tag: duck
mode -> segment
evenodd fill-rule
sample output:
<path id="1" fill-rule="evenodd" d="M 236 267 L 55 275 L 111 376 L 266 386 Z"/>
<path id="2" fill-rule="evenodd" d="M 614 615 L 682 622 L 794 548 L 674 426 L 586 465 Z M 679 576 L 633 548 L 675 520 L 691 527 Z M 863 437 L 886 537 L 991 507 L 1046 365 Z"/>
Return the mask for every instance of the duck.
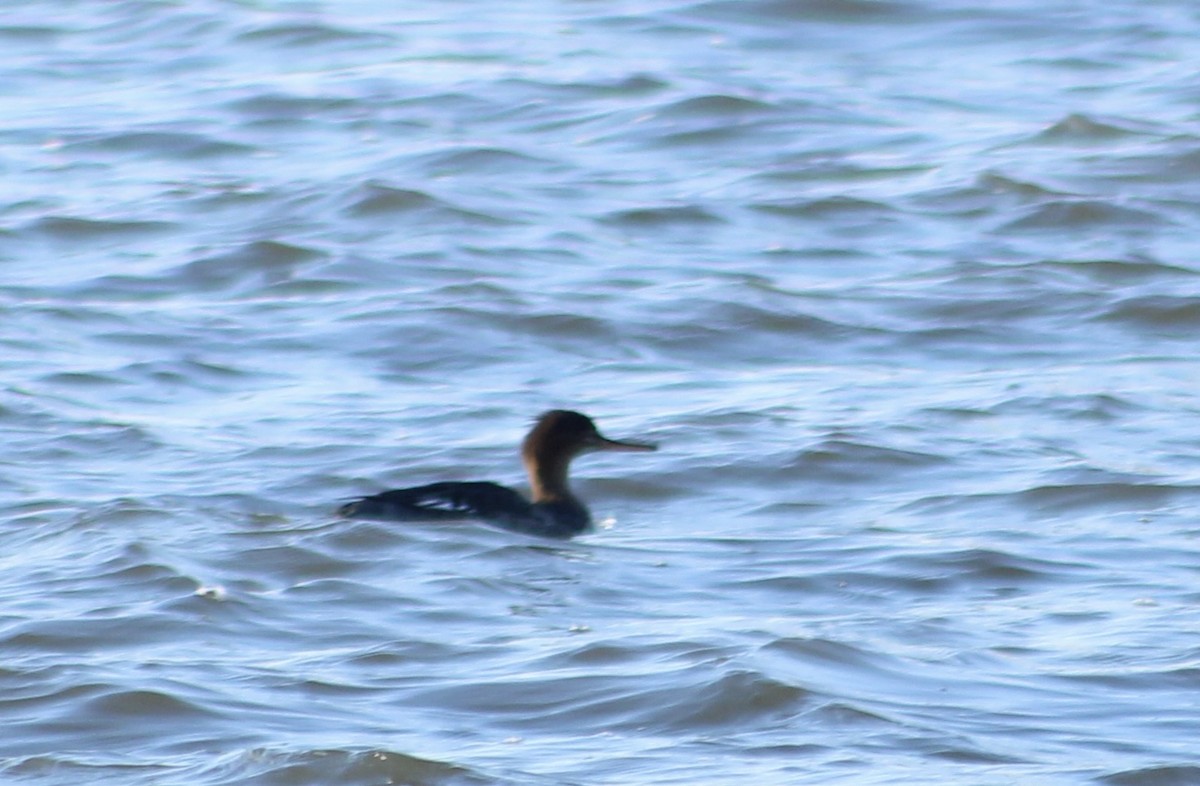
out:
<path id="1" fill-rule="evenodd" d="M 557 409 L 542 413 L 521 443 L 521 458 L 529 480 L 530 498 L 512 488 L 488 481 L 443 482 L 386 491 L 348 501 L 337 510 L 345 518 L 402 521 L 428 521 L 479 520 L 505 530 L 551 539 L 569 539 L 592 529 L 592 516 L 586 504 L 573 493 L 568 479 L 571 461 L 583 454 L 602 451 L 621 452 L 649 452 L 657 450 L 657 445 L 644 441 L 610 439 L 602 434 L 589 416 L 571 410 Z"/>

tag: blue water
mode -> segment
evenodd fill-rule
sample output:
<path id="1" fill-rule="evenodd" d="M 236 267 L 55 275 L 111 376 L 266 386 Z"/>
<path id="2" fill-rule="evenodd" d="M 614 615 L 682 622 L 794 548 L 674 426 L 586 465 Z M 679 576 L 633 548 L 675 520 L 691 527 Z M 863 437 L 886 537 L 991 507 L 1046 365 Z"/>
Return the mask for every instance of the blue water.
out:
<path id="1" fill-rule="evenodd" d="M 1180 0 L 987 4 L 906 0 L 549 3 L 26 0 L 0 13 L 0 344 L 0 779 L 15 783 L 190 784 L 894 784 L 1171 786 L 1200 783 L 1200 644 L 1200 395 L 1196 340 L 1200 325 L 1200 10 Z M 524 484 L 516 446 L 535 415 L 557 406 L 588 412 L 608 435 L 659 441 L 658 454 L 581 457 L 574 482 L 602 526 L 571 543 L 547 543 L 474 524 L 410 525 L 336 519 L 339 501 L 385 488 L 461 478 Z"/>

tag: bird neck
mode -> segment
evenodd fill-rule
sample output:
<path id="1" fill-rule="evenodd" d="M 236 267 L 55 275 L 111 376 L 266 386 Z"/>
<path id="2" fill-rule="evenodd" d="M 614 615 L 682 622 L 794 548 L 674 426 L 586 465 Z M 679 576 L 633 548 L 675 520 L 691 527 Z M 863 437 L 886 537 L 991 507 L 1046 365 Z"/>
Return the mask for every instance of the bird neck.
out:
<path id="1" fill-rule="evenodd" d="M 535 455 L 523 457 L 529 478 L 533 502 L 550 502 L 562 500 L 573 500 L 568 481 L 568 471 L 569 461 L 555 457 L 551 458 Z"/>

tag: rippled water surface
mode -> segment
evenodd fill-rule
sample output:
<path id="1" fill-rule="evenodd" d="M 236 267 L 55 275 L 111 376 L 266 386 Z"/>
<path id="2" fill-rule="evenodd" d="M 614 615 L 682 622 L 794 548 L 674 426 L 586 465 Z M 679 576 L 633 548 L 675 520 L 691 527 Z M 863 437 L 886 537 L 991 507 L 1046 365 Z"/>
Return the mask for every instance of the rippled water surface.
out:
<path id="1" fill-rule="evenodd" d="M 220 784 L 1079 784 L 1178 786 L 1200 783 L 1200 360 L 1200 6 L 1180 0 L 970 2 L 963 0 L 811 0 L 417 3 L 256 0 L 12 0 L 0 16 L 0 304 L 0 778 L 7 783 Z M 574 469 L 602 527 L 570 543 L 543 542 L 473 524 L 405 525 L 335 518 L 340 500 L 383 488 L 456 478 L 523 483 L 515 448 L 533 416 L 553 406 L 585 410 L 612 436 L 657 440 L 658 454 L 584 457 Z"/>

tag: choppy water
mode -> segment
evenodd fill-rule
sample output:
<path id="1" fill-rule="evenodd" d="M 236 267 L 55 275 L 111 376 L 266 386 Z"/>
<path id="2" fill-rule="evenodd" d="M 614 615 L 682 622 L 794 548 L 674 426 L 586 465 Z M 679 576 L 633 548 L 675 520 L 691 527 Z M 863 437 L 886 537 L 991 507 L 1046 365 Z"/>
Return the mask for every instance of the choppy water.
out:
<path id="1" fill-rule="evenodd" d="M 1062 784 L 1157 786 L 1200 783 L 1200 361 L 1200 87 L 1200 9 L 1185 0 L 973 2 L 962 0 L 807 0 L 443 3 L 114 0 L 16 0 L 0 14 L 0 427 L 0 779 L 41 784 Z M 515 447 L 532 416 L 550 406 L 586 410 L 611 435 L 659 440 L 661 453 L 581 459 L 578 486 L 608 526 L 566 546 L 473 526 L 406 526 L 334 519 L 338 500 L 384 487 L 455 478 L 521 482 Z"/>

